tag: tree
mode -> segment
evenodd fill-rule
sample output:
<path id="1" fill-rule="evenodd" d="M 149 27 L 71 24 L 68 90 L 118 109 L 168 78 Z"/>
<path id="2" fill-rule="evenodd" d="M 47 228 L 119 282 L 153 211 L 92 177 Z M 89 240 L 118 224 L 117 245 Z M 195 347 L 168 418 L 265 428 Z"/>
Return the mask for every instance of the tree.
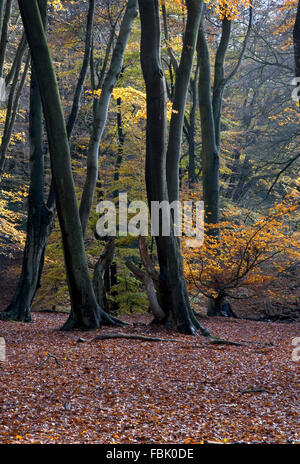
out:
<path id="1" fill-rule="evenodd" d="M 167 119 L 166 110 L 167 106 L 165 81 L 161 63 L 160 48 L 161 31 L 160 26 L 159 4 L 158 0 L 139 0 L 139 5 L 141 24 L 141 64 L 146 86 L 147 102 L 146 156 L 146 185 L 148 202 L 151 207 L 151 201 L 168 201 L 168 193 L 166 171 L 166 139 Z M 207 331 L 201 327 L 190 307 L 186 285 L 183 273 L 183 263 L 178 241 L 174 234 L 173 222 L 170 216 L 170 236 L 165 236 L 161 233 L 156 238 L 157 251 L 160 269 L 160 300 L 162 308 L 166 316 L 164 322 L 165 326 L 176 327 L 179 332 L 190 334 L 196 334 L 199 328 L 203 335 L 207 335 Z"/>
<path id="2" fill-rule="evenodd" d="M 57 206 L 58 215 L 62 236 L 67 277 L 71 301 L 71 314 L 62 329 L 67 330 L 75 328 L 88 329 L 95 329 L 104 323 L 113 324 L 118 322 L 106 314 L 97 304 L 90 279 L 85 252 L 81 226 L 70 162 L 70 151 L 64 118 L 55 74 L 43 26 L 40 15 L 37 1 L 19 0 L 19 6 L 38 81 L 46 124 L 50 153 L 52 174 Z"/>
<path id="3" fill-rule="evenodd" d="M 111 96 L 116 82 L 122 70 L 124 55 L 131 30 L 132 24 L 137 14 L 137 0 L 128 0 L 127 6 L 120 28 L 118 37 L 111 60 L 110 67 L 104 80 L 100 97 L 95 110 L 95 117 L 93 123 L 92 135 L 89 142 L 87 164 L 87 173 L 82 195 L 80 207 L 80 215 L 83 233 L 85 234 L 89 216 L 91 209 L 95 190 L 98 176 L 98 159 L 99 147 L 106 123 Z"/>
<path id="4" fill-rule="evenodd" d="M 203 2 L 198 0 L 186 0 L 187 12 L 187 22 L 184 35 L 181 59 L 179 64 L 176 69 L 176 76 L 173 101 L 173 110 L 170 124 L 166 164 L 167 170 L 168 193 L 170 202 L 179 200 L 179 169 L 182 140 L 182 136 L 187 96 L 192 68 L 199 27 L 202 13 L 203 13 Z"/>
<path id="5" fill-rule="evenodd" d="M 26 243 L 24 251 L 21 274 L 17 288 L 13 298 L 10 304 L 1 314 L 1 319 L 6 319 L 27 322 L 31 322 L 31 313 L 30 308 L 37 289 L 39 285 L 41 270 L 40 264 L 43 259 L 43 254 L 46 244 L 54 219 L 53 209 L 47 207 L 44 201 L 44 158 L 43 127 L 42 106 L 35 69 L 32 63 L 31 75 L 30 98 L 29 132 L 30 146 L 30 186 L 28 198 L 28 214 Z M 39 0 L 39 8 L 44 27 L 46 22 L 47 6 L 47 0 Z"/>
<path id="6" fill-rule="evenodd" d="M 295 67 L 295 75 L 296 77 L 300 77 L 300 2 L 298 2 L 297 9 L 296 17 L 294 26 L 293 35 L 294 47 Z"/>
<path id="7" fill-rule="evenodd" d="M 22 265 L 22 269 L 18 285 L 11 303 L 1 314 L 1 318 L 26 322 L 31 322 L 31 305 L 39 287 L 44 265 L 44 256 L 49 237 L 54 224 L 55 212 L 55 204 L 54 185 L 51 183 L 47 202 L 44 197 L 44 180 L 45 172 L 44 161 L 42 105 L 39 94 L 38 84 L 34 68 L 32 65 L 30 104 L 30 121 L 29 125 L 30 139 L 30 185 L 28 201 L 29 207 L 28 211 L 27 234 Z M 67 124 L 67 134 L 70 139 L 79 112 L 80 100 L 89 63 L 91 48 L 91 41 L 95 4 L 94 0 L 90 0 L 87 21 L 84 57 L 75 92 L 72 107 Z M 45 29 L 46 22 L 47 2 L 38 1 Z"/>
<path id="8" fill-rule="evenodd" d="M 199 103 L 201 123 L 202 147 L 202 164 L 203 196 L 205 207 L 206 224 L 217 224 L 219 221 L 219 189 L 220 153 L 220 132 L 221 116 L 223 97 L 225 87 L 237 72 L 239 69 L 244 56 L 252 25 L 252 6 L 250 6 L 249 23 L 247 31 L 240 55 L 235 66 L 226 78 L 225 75 L 224 65 L 231 35 L 232 25 L 232 20 L 230 8 L 227 3 L 220 2 L 220 10 L 222 21 L 222 31 L 214 62 L 214 81 L 212 86 L 210 53 L 205 30 L 205 16 L 203 15 L 199 30 L 197 49 L 198 55 L 198 61 L 200 70 L 199 75 Z M 217 228 L 207 229 L 208 234 L 218 235 Z"/>

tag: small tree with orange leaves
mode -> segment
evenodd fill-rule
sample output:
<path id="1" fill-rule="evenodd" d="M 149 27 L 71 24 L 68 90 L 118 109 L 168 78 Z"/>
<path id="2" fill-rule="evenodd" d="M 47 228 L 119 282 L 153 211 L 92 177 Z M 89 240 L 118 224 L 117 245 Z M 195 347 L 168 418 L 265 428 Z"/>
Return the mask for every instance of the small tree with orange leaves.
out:
<path id="1" fill-rule="evenodd" d="M 300 265 L 300 249 L 299 236 L 286 225 L 300 207 L 295 195 L 290 195 L 281 203 L 276 205 L 269 214 L 250 224 L 236 224 L 233 218 L 211 227 L 217 227 L 219 231 L 219 237 L 207 233 L 202 248 L 186 248 L 183 243 L 185 262 L 185 273 L 190 286 L 196 288 L 199 292 L 208 297 L 210 301 L 208 315 L 220 315 L 223 304 L 227 298 L 241 299 L 252 297 L 262 291 L 269 291 L 274 297 L 273 286 L 283 273 L 287 273 L 291 266 Z"/>

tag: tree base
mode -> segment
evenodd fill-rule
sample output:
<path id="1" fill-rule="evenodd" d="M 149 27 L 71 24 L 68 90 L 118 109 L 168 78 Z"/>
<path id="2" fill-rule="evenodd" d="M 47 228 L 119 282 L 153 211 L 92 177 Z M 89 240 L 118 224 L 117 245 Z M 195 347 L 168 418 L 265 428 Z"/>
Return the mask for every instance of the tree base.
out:
<path id="1" fill-rule="evenodd" d="M 7 321 L 12 321 L 19 322 L 30 323 L 32 322 L 31 313 L 30 307 L 24 307 L 24 305 L 20 303 L 16 303 L 14 304 L 10 304 L 5 310 L 0 313 L 0 320 Z"/>

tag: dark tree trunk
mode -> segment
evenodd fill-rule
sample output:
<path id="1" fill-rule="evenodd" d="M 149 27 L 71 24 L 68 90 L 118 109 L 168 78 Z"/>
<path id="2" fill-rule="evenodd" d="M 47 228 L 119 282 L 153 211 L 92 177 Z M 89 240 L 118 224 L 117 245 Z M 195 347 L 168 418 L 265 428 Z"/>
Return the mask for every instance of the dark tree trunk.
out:
<path id="1" fill-rule="evenodd" d="M 182 138 L 183 127 L 186 102 L 195 49 L 196 45 L 199 27 L 203 6 L 203 2 L 199 0 L 186 0 L 188 12 L 187 22 L 183 44 L 183 49 L 180 62 L 176 72 L 176 77 L 173 102 L 173 111 L 170 123 L 169 137 L 167 153 L 167 178 L 169 199 L 170 203 L 179 199 L 179 169 Z"/>
<path id="2" fill-rule="evenodd" d="M 211 85 L 210 58 L 208 46 L 205 35 L 204 26 L 204 22 L 202 19 L 199 31 L 197 49 L 198 53 L 199 73 L 199 103 L 201 124 L 202 146 L 202 168 L 203 190 L 203 197 L 205 208 L 205 220 L 206 224 L 217 224 L 219 221 L 219 152 L 216 143 L 216 132 L 211 94 Z M 215 234 L 215 229 L 209 232 Z"/>
<path id="3" fill-rule="evenodd" d="M 40 284 L 40 263 L 43 262 L 44 249 L 54 221 L 54 214 L 53 209 L 49 209 L 44 202 L 44 158 L 42 114 L 42 106 L 38 84 L 34 67 L 32 64 L 31 76 L 30 99 L 29 133 L 30 147 L 30 186 L 28 200 L 28 211 L 27 234 L 22 266 L 22 271 L 16 291 L 10 304 L 1 314 L 1 319 L 6 319 L 27 322 L 31 322 L 31 305 L 37 290 Z M 46 21 L 46 2 L 42 0 L 39 3 L 41 15 L 44 25 Z"/>
<path id="4" fill-rule="evenodd" d="M 23 72 L 21 75 L 22 62 L 25 50 L 26 50 L 26 39 L 24 34 L 20 42 L 12 68 L 14 74 L 8 98 L 4 129 L 0 147 L 0 177 L 2 174 L 5 167 L 6 157 L 14 127 L 18 109 L 19 102 L 26 79 L 30 63 L 30 57 L 28 53 Z"/>
<path id="5" fill-rule="evenodd" d="M 8 30 L 11 14 L 11 12 L 13 0 L 7 0 L 6 2 L 3 19 L 1 23 L 0 50 L 0 77 L 3 77 L 3 71 L 6 53 L 8 41 Z M 1 8 L 3 12 L 3 4 Z"/>
<path id="6" fill-rule="evenodd" d="M 146 180 L 148 202 L 151 208 L 151 201 L 168 201 L 168 196 L 166 172 L 166 130 L 167 126 L 166 109 L 166 87 L 161 64 L 160 51 L 160 28 L 159 5 L 158 0 L 139 0 L 139 4 L 141 23 L 141 64 L 146 85 L 147 101 Z M 171 220 L 170 229 L 170 236 L 159 235 L 156 240 L 160 271 L 160 298 L 162 309 L 166 315 L 164 323 L 167 327 L 175 327 L 180 332 L 190 334 L 197 334 L 197 329 L 201 329 L 203 334 L 207 336 L 207 331 L 200 326 L 190 306 L 183 270 L 183 263 L 178 241 L 174 234 L 174 228 Z"/>
<path id="7" fill-rule="evenodd" d="M 298 2 L 296 17 L 293 33 L 294 48 L 295 68 L 295 75 L 296 77 L 300 77 L 300 2 Z"/>
<path id="8" fill-rule="evenodd" d="M 73 100 L 72 108 L 68 119 L 67 126 L 67 133 L 69 138 L 70 138 L 76 121 L 79 110 L 80 104 L 80 100 L 84 85 L 85 80 L 87 73 L 90 60 L 92 43 L 93 24 L 94 20 L 95 0 L 89 0 L 89 8 L 87 16 L 86 36 L 85 41 L 85 49 L 83 61 L 82 66 L 79 77 L 77 83 Z"/>
<path id="9" fill-rule="evenodd" d="M 116 186 L 118 182 L 120 174 L 120 168 L 122 163 L 124 151 L 124 147 L 125 137 L 123 129 L 122 113 L 121 106 L 122 101 L 120 97 L 117 100 L 118 109 L 117 118 L 118 140 L 118 153 L 114 171 L 114 182 Z M 119 190 L 120 189 L 116 188 L 113 193 L 113 198 L 117 198 L 119 194 Z"/>
<path id="10" fill-rule="evenodd" d="M 97 304 L 89 274 L 85 252 L 77 202 L 72 174 L 70 152 L 66 129 L 56 77 L 40 15 L 37 1 L 19 0 L 19 6 L 38 81 L 43 107 L 47 130 L 51 162 L 51 166 L 59 220 L 62 236 L 66 270 L 71 302 L 71 312 L 68 320 L 64 326 L 65 330 L 76 328 L 88 330 L 97 328 L 104 323 L 115 324 L 114 320 L 107 315 Z"/>
<path id="11" fill-rule="evenodd" d="M 21 276 L 11 304 L 2 314 L 2 318 L 25 321 L 31 321 L 30 308 L 35 295 L 39 287 L 44 264 L 44 257 L 48 239 L 54 225 L 55 211 L 55 199 L 53 182 L 50 188 L 47 204 L 44 203 L 44 173 L 42 131 L 42 108 L 36 76 L 33 69 L 31 88 L 30 137 L 31 151 L 30 168 L 31 176 L 26 244 L 24 253 Z M 90 0 L 87 21 L 85 52 L 81 71 L 77 83 L 71 112 L 68 119 L 67 130 L 68 137 L 70 138 L 79 112 L 80 100 L 86 75 L 87 74 L 91 43 L 92 28 L 94 12 L 94 0 Z M 45 29 L 47 8 L 47 0 L 40 0 L 39 5 L 43 22 Z"/>
<path id="12" fill-rule="evenodd" d="M 121 25 L 117 41 L 113 53 L 109 70 L 104 80 L 100 97 L 96 107 L 92 133 L 89 143 L 87 162 L 87 173 L 82 195 L 80 206 L 80 217 L 84 236 L 85 234 L 92 205 L 98 176 L 98 159 L 99 147 L 105 127 L 111 96 L 116 82 L 122 70 L 124 56 L 131 30 L 133 22 L 137 14 L 137 0 L 129 0 L 127 6 Z"/>

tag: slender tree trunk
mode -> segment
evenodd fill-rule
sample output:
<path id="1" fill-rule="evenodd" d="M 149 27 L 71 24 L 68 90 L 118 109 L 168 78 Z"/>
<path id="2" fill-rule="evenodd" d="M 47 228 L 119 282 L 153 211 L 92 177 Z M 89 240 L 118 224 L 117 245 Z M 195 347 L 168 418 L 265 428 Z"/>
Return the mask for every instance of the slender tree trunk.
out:
<path id="1" fill-rule="evenodd" d="M 31 113 L 31 125 L 32 129 L 30 132 L 32 141 L 31 160 L 30 166 L 31 176 L 31 185 L 29 195 L 29 207 L 26 243 L 20 279 L 15 293 L 12 302 L 2 315 L 3 318 L 21 321 L 31 321 L 30 308 L 35 295 L 39 287 L 44 264 L 44 259 L 47 242 L 54 225 L 55 211 L 55 199 L 53 182 L 51 185 L 47 202 L 45 205 L 43 191 L 44 165 L 41 153 L 42 139 L 39 141 L 39 135 L 42 137 L 41 131 L 42 119 L 42 107 L 38 110 L 38 100 L 42 104 L 37 94 L 38 90 L 35 74 L 33 70 L 33 78 L 31 94 L 33 111 Z M 94 0 L 90 0 L 87 18 L 87 26 L 85 52 L 81 71 L 77 83 L 71 112 L 68 119 L 67 130 L 68 137 L 70 138 L 78 115 L 80 104 L 80 98 L 88 68 L 91 39 L 94 8 Z M 46 21 L 46 6 L 47 0 L 40 0 L 39 2 L 42 19 L 45 27 Z M 26 45 L 26 38 L 24 35 L 25 43 Z"/>
<path id="2" fill-rule="evenodd" d="M 146 182 L 148 201 L 150 208 L 152 201 L 168 201 L 168 196 L 166 172 L 166 130 L 167 126 L 166 109 L 166 89 L 160 54 L 160 28 L 159 5 L 158 0 L 139 0 L 139 4 L 141 23 L 141 64 L 146 85 L 147 103 L 146 177 Z M 208 332 L 200 326 L 193 313 L 189 304 L 188 295 L 183 270 L 183 264 L 178 241 L 174 234 L 174 227 L 171 219 L 170 230 L 170 236 L 159 235 L 156 239 L 157 249 L 160 268 L 160 298 L 162 309 L 166 315 L 164 324 L 169 327 L 176 327 L 179 332 L 190 334 L 196 334 L 199 327 L 206 336 Z"/>
<path id="3" fill-rule="evenodd" d="M 208 46 L 205 35 L 204 28 L 204 20 L 202 20 L 199 30 L 197 49 L 198 54 L 199 72 L 199 103 L 201 124 L 202 146 L 203 200 L 204 198 L 206 224 L 217 224 L 219 221 L 219 152 L 216 143 L 215 123 L 211 95 L 211 88 L 210 57 Z M 215 229 L 209 233 L 216 234 Z"/>
<path id="4" fill-rule="evenodd" d="M 87 16 L 87 22 L 85 44 L 85 49 L 83 61 L 82 66 L 79 77 L 77 83 L 73 100 L 72 108 L 68 119 L 67 126 L 67 133 L 69 138 L 70 138 L 76 121 L 79 110 L 80 105 L 80 101 L 89 64 L 90 60 L 91 50 L 92 44 L 93 24 L 94 20 L 95 0 L 89 0 L 89 8 Z"/>
<path id="5" fill-rule="evenodd" d="M 296 16 L 293 33 L 294 49 L 295 69 L 295 75 L 296 77 L 300 77 L 300 0 L 298 3 Z"/>
<path id="6" fill-rule="evenodd" d="M 109 70 L 104 81 L 100 98 L 97 104 L 96 113 L 94 120 L 92 135 L 89 143 L 87 165 L 87 173 L 80 205 L 80 215 L 83 233 L 85 235 L 86 230 L 91 209 L 98 176 L 98 159 L 99 147 L 106 123 L 110 101 L 113 89 L 120 73 L 122 71 L 124 55 L 131 30 L 133 21 L 137 14 L 137 0 L 128 0 L 127 6 L 120 28 L 119 34 L 116 45 L 114 49 Z"/>
<path id="7" fill-rule="evenodd" d="M 189 120 L 185 117 L 185 125 L 184 130 L 188 144 L 188 155 L 189 159 L 188 168 L 188 172 L 189 188 L 192 188 L 196 181 L 196 150 L 195 141 L 196 113 L 198 105 L 198 78 L 199 66 L 197 66 L 194 78 L 191 80 L 190 87 L 192 103 L 189 116 Z"/>
<path id="8" fill-rule="evenodd" d="M 19 75 L 22 63 L 23 54 L 20 54 L 17 66 L 16 67 L 15 74 L 8 98 L 7 110 L 6 114 L 5 123 L 0 149 L 0 179 L 1 181 L 1 176 L 4 170 L 7 152 L 10 142 L 13 131 L 16 118 L 18 110 L 19 101 L 25 84 L 28 71 L 30 64 L 30 54 L 28 53 L 23 72 L 19 83 Z"/>
<path id="9" fill-rule="evenodd" d="M 5 2 L 5 0 L 0 0 L 0 39 L 2 34 L 3 17 Z"/>
<path id="10" fill-rule="evenodd" d="M 46 124 L 48 137 L 52 173 L 59 221 L 61 229 L 67 277 L 71 302 L 71 312 L 68 320 L 63 327 L 64 330 L 78 328 L 87 330 L 97 328 L 104 323 L 116 324 L 116 322 L 111 318 L 98 306 L 90 279 L 84 247 L 82 232 L 73 179 L 72 174 L 70 152 L 67 134 L 56 77 L 39 11 L 37 0 L 19 0 L 19 6 L 38 81 Z"/>
<path id="11" fill-rule="evenodd" d="M 6 76 L 5 79 L 5 83 L 7 87 L 11 82 L 15 76 L 17 68 L 18 68 L 20 61 L 22 58 L 25 52 L 27 44 L 25 33 L 23 33 L 18 46 L 13 63 L 10 70 Z"/>
<path id="12" fill-rule="evenodd" d="M 6 0 L 6 2 L 4 14 L 2 24 L 0 42 L 0 77 L 3 77 L 3 71 L 8 41 L 8 29 L 11 15 L 11 11 L 12 5 L 13 0 Z"/>
<path id="13" fill-rule="evenodd" d="M 118 154 L 115 165 L 114 172 L 114 182 L 117 187 L 117 185 L 119 180 L 120 172 L 120 168 L 122 163 L 124 151 L 124 147 L 125 137 L 123 129 L 122 114 L 121 105 L 122 101 L 120 97 L 117 100 L 118 109 L 117 118 L 118 140 Z M 118 187 L 114 190 L 113 194 L 113 198 L 117 198 L 119 194 L 119 190 Z"/>
<path id="14" fill-rule="evenodd" d="M 46 207 L 44 200 L 44 158 L 42 105 L 34 66 L 32 64 L 31 75 L 30 98 L 29 133 L 30 149 L 30 184 L 28 200 L 28 213 L 26 242 L 22 265 L 22 269 L 17 288 L 10 304 L 1 314 L 1 318 L 25 322 L 31 322 L 31 305 L 37 289 L 40 284 L 40 263 L 43 262 L 43 256 L 48 237 L 52 228 L 54 220 L 54 214 L 53 210 Z M 46 18 L 46 11 L 47 5 L 45 0 L 39 0 L 39 6 L 42 20 L 45 26 Z"/>
<path id="15" fill-rule="evenodd" d="M 183 45 L 181 60 L 176 73 L 176 77 L 173 104 L 173 111 L 170 123 L 169 137 L 167 153 L 167 177 L 169 201 L 171 202 L 179 200 L 179 169 L 183 127 L 186 102 L 196 44 L 201 16 L 203 9 L 203 2 L 198 0 L 186 0 L 188 15 Z"/>

